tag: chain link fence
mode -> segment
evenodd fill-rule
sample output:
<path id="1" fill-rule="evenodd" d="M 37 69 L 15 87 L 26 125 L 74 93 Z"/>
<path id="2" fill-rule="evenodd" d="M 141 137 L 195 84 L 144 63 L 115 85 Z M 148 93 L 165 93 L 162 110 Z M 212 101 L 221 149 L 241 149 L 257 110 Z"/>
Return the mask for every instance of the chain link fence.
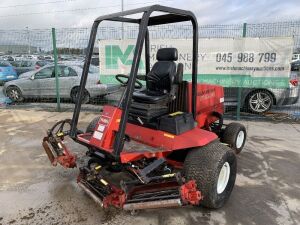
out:
<path id="1" fill-rule="evenodd" d="M 40 79 L 40 83 L 32 85 L 34 82 L 25 83 L 24 94 L 20 90 L 14 93 L 19 95 L 20 101 L 10 103 L 10 107 L 38 107 L 55 110 L 56 104 L 55 80 L 50 81 L 52 73 L 49 69 L 42 72 L 41 67 L 53 64 L 53 43 L 51 29 L 27 29 L 21 30 L 0 30 L 0 61 L 10 63 L 14 68 L 19 78 L 26 77 L 30 77 L 39 71 L 41 71 L 36 77 L 41 76 L 45 76 L 45 80 Z M 77 74 L 80 76 L 89 38 L 90 28 L 60 28 L 56 30 L 56 43 L 59 62 L 62 66 L 59 70 L 60 92 L 62 109 L 68 109 L 72 110 L 74 106 L 73 102 L 76 98 L 76 87 L 79 81 L 75 78 Z M 297 97 L 299 94 L 299 89 L 296 83 L 290 83 L 288 88 L 284 89 L 275 87 L 263 89 L 259 88 L 243 88 L 241 92 L 241 116 L 256 119 L 266 118 L 270 117 L 277 120 L 291 119 L 296 120 L 300 120 L 300 103 Z M 245 32 L 245 37 L 288 37 L 292 36 L 294 39 L 294 53 L 300 53 L 300 21 L 294 21 L 290 22 L 286 22 L 251 24 L 247 24 Z M 88 104 L 84 104 L 83 110 L 98 110 L 99 106 L 104 104 L 117 102 L 121 95 L 123 89 L 117 83 L 109 84 L 105 83 L 103 88 L 96 93 L 89 93 Z M 199 26 L 199 38 L 238 38 L 243 37 L 244 24 L 236 24 L 234 25 L 203 25 Z M 181 25 L 168 25 L 149 27 L 150 39 L 164 39 L 168 38 L 177 39 L 190 39 L 192 36 L 192 26 L 185 24 Z M 138 32 L 138 26 L 125 26 L 123 30 L 121 26 L 105 26 L 98 28 L 97 40 L 119 40 L 123 37 L 126 39 L 136 39 Z M 263 113 L 258 113 L 250 107 L 249 98 L 260 92 L 266 96 L 271 97 L 272 108 Z M 225 88 L 225 94 L 226 116 L 236 118 L 236 106 L 238 102 L 238 87 Z M 95 45 L 95 54 L 92 60 L 95 67 L 91 69 L 90 73 L 98 73 L 98 77 L 90 81 L 91 90 L 99 80 L 99 55 L 98 57 L 99 46 Z M 2 107 L 5 101 L 9 102 L 1 92 L 9 92 L 4 86 L 0 86 L 0 96 Z M 296 66 L 291 73 L 293 76 L 291 80 L 298 78 L 299 67 Z"/>

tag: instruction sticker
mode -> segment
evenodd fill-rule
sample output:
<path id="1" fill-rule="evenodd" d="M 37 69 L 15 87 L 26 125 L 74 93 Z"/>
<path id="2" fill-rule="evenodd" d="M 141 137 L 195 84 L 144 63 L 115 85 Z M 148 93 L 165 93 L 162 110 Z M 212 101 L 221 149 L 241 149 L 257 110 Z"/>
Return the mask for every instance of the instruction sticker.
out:
<path id="1" fill-rule="evenodd" d="M 105 128 L 105 126 L 103 125 L 99 125 L 97 130 L 101 132 L 103 132 Z"/>
<path id="2" fill-rule="evenodd" d="M 93 137 L 99 140 L 101 140 L 103 135 L 104 134 L 98 131 L 95 131 L 93 135 Z"/>

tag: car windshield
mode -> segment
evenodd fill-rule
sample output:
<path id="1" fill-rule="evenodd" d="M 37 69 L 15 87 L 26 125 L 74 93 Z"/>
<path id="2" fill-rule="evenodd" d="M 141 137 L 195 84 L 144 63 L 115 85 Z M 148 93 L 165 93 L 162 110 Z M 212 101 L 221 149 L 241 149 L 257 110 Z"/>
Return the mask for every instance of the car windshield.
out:
<path id="1" fill-rule="evenodd" d="M 44 65 L 50 64 L 46 61 L 39 61 L 35 64 L 41 67 L 46 66 Z"/>
<path id="2" fill-rule="evenodd" d="M 0 67 L 7 67 L 11 66 L 9 63 L 1 61 L 0 63 Z"/>

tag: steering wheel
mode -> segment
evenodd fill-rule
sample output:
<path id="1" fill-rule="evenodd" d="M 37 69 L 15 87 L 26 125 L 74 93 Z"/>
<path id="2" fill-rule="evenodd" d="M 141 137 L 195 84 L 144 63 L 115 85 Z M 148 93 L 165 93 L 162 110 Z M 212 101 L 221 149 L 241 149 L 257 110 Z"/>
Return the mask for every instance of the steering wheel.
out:
<path id="1" fill-rule="evenodd" d="M 54 124 L 52 128 L 48 131 L 48 134 L 55 137 L 62 137 L 63 139 L 63 136 L 68 135 L 69 135 L 70 131 L 71 130 L 64 131 L 64 129 L 65 125 L 69 125 L 67 126 L 71 127 L 71 119 L 66 119 L 61 121 L 60 121 Z"/>
<path id="2" fill-rule="evenodd" d="M 124 74 L 117 74 L 115 77 L 117 81 L 121 83 L 122 86 L 127 86 L 129 78 L 129 76 Z M 136 80 L 135 82 L 135 86 L 133 86 L 137 89 L 139 89 L 143 87 L 143 85 L 140 81 Z M 124 78 L 126 79 L 121 79 Z"/>

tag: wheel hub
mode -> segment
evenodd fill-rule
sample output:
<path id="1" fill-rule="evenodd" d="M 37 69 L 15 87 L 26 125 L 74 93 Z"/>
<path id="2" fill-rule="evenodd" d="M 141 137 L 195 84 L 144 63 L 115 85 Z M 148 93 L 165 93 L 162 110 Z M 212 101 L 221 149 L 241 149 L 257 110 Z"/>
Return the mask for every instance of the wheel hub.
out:
<path id="1" fill-rule="evenodd" d="M 239 131 L 238 136 L 237 134 L 236 145 L 237 149 L 241 148 L 244 142 L 245 135 L 244 131 L 240 130 L 242 131 Z"/>
<path id="2" fill-rule="evenodd" d="M 269 95 L 265 93 L 260 92 L 251 96 L 250 101 L 250 106 L 253 111 L 258 112 L 263 112 L 269 109 L 270 106 L 272 102 L 270 97 Z"/>
<path id="3" fill-rule="evenodd" d="M 228 162 L 225 162 L 222 167 L 219 174 L 217 185 L 217 193 L 219 194 L 223 193 L 223 192 L 226 188 L 229 180 L 230 172 L 230 166 Z"/>
<path id="4" fill-rule="evenodd" d="M 12 98 L 14 99 L 18 99 L 19 97 L 18 92 L 16 90 L 12 90 L 11 93 Z"/>

